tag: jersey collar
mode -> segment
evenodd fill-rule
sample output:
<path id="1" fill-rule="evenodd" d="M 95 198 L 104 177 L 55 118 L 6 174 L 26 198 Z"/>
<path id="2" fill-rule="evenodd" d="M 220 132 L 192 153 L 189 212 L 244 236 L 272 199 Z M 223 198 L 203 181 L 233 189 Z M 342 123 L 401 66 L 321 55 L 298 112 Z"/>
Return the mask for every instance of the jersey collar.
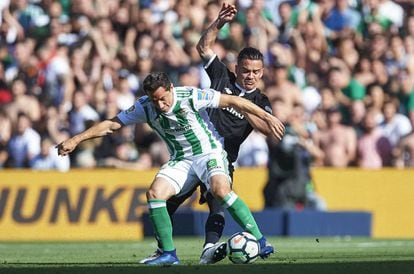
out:
<path id="1" fill-rule="evenodd" d="M 235 83 L 235 85 L 240 91 L 239 97 L 240 96 L 244 96 L 244 94 L 248 94 L 253 92 L 256 91 L 256 88 L 251 90 L 247 90 L 243 88 L 237 83 Z"/>

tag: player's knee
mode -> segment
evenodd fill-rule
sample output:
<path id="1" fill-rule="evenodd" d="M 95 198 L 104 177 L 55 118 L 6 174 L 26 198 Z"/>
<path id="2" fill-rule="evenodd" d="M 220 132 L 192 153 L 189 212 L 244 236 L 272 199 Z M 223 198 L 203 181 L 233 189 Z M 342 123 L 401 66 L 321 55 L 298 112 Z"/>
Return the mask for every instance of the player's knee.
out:
<path id="1" fill-rule="evenodd" d="M 211 190 L 212 193 L 215 198 L 220 200 L 220 201 L 224 199 L 224 198 L 231 190 L 229 188 L 223 187 L 217 187 Z"/>
<path id="2" fill-rule="evenodd" d="M 147 200 L 158 199 L 164 199 L 166 198 L 162 197 L 161 193 L 155 189 L 149 189 L 146 193 Z"/>
<path id="3" fill-rule="evenodd" d="M 176 194 L 176 190 L 172 185 L 165 181 L 159 180 L 158 180 L 154 182 L 146 193 L 147 199 L 150 200 L 152 199 L 167 200 L 171 197 Z"/>

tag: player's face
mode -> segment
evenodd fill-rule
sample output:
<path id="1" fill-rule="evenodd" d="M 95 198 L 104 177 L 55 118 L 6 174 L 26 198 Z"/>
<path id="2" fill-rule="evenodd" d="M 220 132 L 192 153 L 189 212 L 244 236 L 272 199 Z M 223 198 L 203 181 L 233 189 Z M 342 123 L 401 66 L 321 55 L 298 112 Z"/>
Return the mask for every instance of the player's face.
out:
<path id="1" fill-rule="evenodd" d="M 247 90 L 251 90 L 256 89 L 259 82 L 263 75 L 263 63 L 261 60 L 257 60 L 243 59 L 240 63 L 236 65 L 236 72 L 237 76 L 236 81 L 240 86 Z"/>
<path id="2" fill-rule="evenodd" d="M 164 87 L 160 87 L 154 92 L 150 95 L 150 99 L 157 109 L 164 113 L 169 111 L 173 103 L 173 97 L 172 86 L 171 84 L 170 88 L 166 89 Z"/>

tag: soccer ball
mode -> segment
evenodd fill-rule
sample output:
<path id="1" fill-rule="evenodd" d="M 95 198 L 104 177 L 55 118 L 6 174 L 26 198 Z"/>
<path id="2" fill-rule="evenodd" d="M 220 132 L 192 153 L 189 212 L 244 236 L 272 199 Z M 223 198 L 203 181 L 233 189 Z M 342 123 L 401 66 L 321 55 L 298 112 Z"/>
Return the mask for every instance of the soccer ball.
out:
<path id="1" fill-rule="evenodd" d="M 251 234 L 247 232 L 237 232 L 231 236 L 228 240 L 227 247 L 227 253 L 230 261 L 236 264 L 245 264 L 252 263 L 258 258 L 260 251 L 260 245 L 256 238 Z"/>

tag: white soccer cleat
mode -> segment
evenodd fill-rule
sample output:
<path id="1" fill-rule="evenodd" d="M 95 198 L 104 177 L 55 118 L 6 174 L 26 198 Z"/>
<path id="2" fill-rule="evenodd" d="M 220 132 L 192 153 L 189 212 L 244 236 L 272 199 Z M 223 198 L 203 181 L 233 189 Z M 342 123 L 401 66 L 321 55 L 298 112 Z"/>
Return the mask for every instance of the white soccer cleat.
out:
<path id="1" fill-rule="evenodd" d="M 162 255 L 162 250 L 158 248 L 157 249 L 154 253 L 143 259 L 139 261 L 140 264 L 144 264 L 148 261 L 155 259 Z"/>
<path id="2" fill-rule="evenodd" d="M 209 247 L 204 249 L 200 257 L 200 261 L 199 264 L 213 264 L 218 262 L 225 258 L 227 255 L 227 243 L 225 242 L 220 242 L 222 243 L 217 243 L 212 246 Z"/>

